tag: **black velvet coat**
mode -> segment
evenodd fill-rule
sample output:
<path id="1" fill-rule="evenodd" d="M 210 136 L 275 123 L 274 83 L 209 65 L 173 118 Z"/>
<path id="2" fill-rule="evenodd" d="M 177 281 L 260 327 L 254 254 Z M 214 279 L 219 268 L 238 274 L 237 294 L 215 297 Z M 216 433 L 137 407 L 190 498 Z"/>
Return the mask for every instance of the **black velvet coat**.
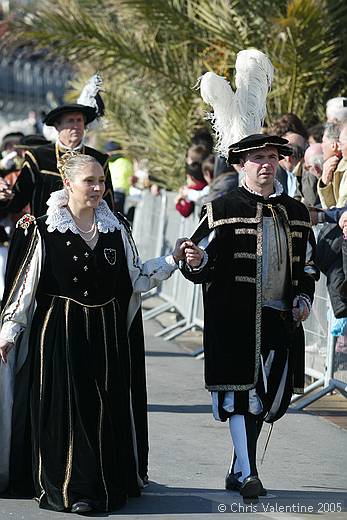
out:
<path id="1" fill-rule="evenodd" d="M 255 387 L 259 376 L 263 329 L 262 314 L 262 274 L 263 216 L 275 216 L 283 223 L 287 238 L 287 251 L 289 268 L 286 298 L 291 302 L 297 294 L 304 293 L 313 300 L 315 281 L 313 276 L 305 272 L 307 242 L 312 233 L 308 211 L 304 205 L 285 194 L 265 200 L 242 187 L 204 206 L 200 225 L 192 238 L 195 244 L 215 230 L 215 237 L 207 247 L 208 263 L 200 272 L 190 272 L 185 263 L 182 268 L 183 275 L 194 283 L 203 283 L 204 309 L 205 320 L 204 325 L 205 374 L 206 387 L 211 391 L 244 391 Z M 290 364 L 293 368 L 293 391 L 302 392 L 304 385 L 304 336 L 301 324 L 294 331 L 289 341 L 291 349 Z M 313 257 L 310 262 L 313 271 Z"/>

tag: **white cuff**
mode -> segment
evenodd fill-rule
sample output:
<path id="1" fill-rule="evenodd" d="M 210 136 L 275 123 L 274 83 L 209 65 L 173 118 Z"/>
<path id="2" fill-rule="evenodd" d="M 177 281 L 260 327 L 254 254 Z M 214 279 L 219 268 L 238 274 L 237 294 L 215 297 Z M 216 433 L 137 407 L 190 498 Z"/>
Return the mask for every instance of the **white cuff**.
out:
<path id="1" fill-rule="evenodd" d="M 21 332 L 22 328 L 19 324 L 9 320 L 9 321 L 4 322 L 1 328 L 0 338 L 6 341 L 13 343 L 15 343 L 17 337 L 20 332 Z"/>
<path id="2" fill-rule="evenodd" d="M 174 259 L 173 255 L 171 254 L 167 256 L 166 255 L 165 260 L 166 264 L 168 265 L 174 270 L 178 269 L 178 266 Z"/>

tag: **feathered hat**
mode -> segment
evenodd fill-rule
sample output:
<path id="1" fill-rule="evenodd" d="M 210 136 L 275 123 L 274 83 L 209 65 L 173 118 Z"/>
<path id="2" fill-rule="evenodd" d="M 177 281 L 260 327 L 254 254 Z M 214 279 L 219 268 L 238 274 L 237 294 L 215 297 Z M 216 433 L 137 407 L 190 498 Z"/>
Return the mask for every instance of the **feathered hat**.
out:
<path id="1" fill-rule="evenodd" d="M 57 120 L 62 114 L 72 112 L 81 112 L 84 114 L 86 125 L 89 125 L 97 119 L 101 118 L 104 114 L 104 104 L 100 95 L 100 92 L 102 84 L 102 77 L 97 73 L 92 76 L 85 85 L 76 103 L 73 103 L 61 105 L 55 108 L 48 113 L 43 120 L 43 123 L 48 126 L 54 126 Z"/>
<path id="2" fill-rule="evenodd" d="M 211 120 L 216 137 L 216 152 L 228 159 L 230 146 L 251 135 L 260 134 L 266 112 L 266 99 L 272 83 L 274 70 L 270 60 L 265 54 L 255 49 L 248 49 L 238 53 L 235 65 L 235 81 L 236 91 L 234 92 L 227 80 L 211 71 L 200 77 L 198 84 L 203 100 L 213 107 L 213 113 L 208 114 L 207 118 Z"/>

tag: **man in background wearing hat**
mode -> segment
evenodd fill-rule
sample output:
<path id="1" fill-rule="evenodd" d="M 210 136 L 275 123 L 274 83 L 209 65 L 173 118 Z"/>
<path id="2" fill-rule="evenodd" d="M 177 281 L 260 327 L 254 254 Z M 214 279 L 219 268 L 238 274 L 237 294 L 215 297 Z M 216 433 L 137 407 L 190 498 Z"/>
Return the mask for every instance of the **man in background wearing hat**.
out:
<path id="1" fill-rule="evenodd" d="M 81 153 L 95 157 L 105 170 L 106 180 L 106 188 L 104 198 L 112 210 L 114 209 L 113 198 L 113 190 L 107 163 L 107 156 L 92 148 L 85 146 L 83 141 L 85 126 L 93 121 L 97 116 L 96 111 L 93 107 L 79 104 L 71 104 L 61 106 L 49 112 L 44 121 L 47 126 L 54 126 L 58 132 L 58 138 L 55 144 L 39 147 L 35 150 L 27 151 L 21 172 L 12 191 L 4 181 L 0 181 L 0 201 L 4 201 L 1 207 L 5 207 L 8 212 L 17 212 L 30 203 L 32 214 L 36 217 L 44 215 L 47 210 L 46 203 L 51 193 L 63 187 L 61 172 L 61 158 L 68 152 Z"/>
<path id="2" fill-rule="evenodd" d="M 240 164 L 245 175 L 243 185 L 232 192 L 204 205 L 201 222 L 193 237 L 184 244 L 186 259 L 181 268 L 185 277 L 195 283 L 203 283 L 205 323 L 204 328 L 205 374 L 206 387 L 212 394 L 213 413 L 216 420 L 229 422 L 234 452 L 225 483 L 226 489 L 239 491 L 244 498 L 253 499 L 266 494 L 258 475 L 256 460 L 257 439 L 264 421 L 271 424 L 283 416 L 288 407 L 293 393 L 302 393 L 304 386 L 304 335 L 301 322 L 308 317 L 312 303 L 317 272 L 313 263 L 314 241 L 312 235 L 309 212 L 303 204 L 284 193 L 282 186 L 275 177 L 279 159 L 292 153 L 287 140 L 279 137 L 256 134 L 243 139 L 229 148 L 229 164 Z"/>
<path id="3" fill-rule="evenodd" d="M 18 157 L 15 148 L 20 142 L 24 135 L 22 132 L 12 132 L 3 136 L 1 144 L 0 174 L 2 176 L 6 175 L 6 174 L 14 169 L 17 169 L 18 163 Z"/>

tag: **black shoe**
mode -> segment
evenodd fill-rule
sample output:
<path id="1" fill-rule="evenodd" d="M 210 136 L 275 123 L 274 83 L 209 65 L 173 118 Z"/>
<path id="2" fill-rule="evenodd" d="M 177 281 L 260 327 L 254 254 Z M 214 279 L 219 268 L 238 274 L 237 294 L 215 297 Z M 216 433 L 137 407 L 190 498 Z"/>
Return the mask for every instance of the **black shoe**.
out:
<path id="1" fill-rule="evenodd" d="M 255 476 L 250 476 L 245 479 L 244 480 L 240 488 L 240 493 L 243 498 L 250 499 L 257 499 L 259 495 L 260 495 L 263 489 L 262 483 L 261 482 L 259 478 Z"/>
<path id="2" fill-rule="evenodd" d="M 80 500 L 72 505 L 71 510 L 72 513 L 83 514 L 92 511 L 93 508 L 92 507 L 89 501 L 85 500 Z"/>
<path id="3" fill-rule="evenodd" d="M 228 473 L 225 479 L 225 489 L 235 491 L 240 491 L 242 484 L 238 479 L 239 476 L 240 478 L 242 474 L 243 473 L 240 472 L 236 473 Z"/>
<path id="4" fill-rule="evenodd" d="M 241 476 L 241 472 L 235 473 L 237 474 L 230 473 L 226 476 L 225 481 L 225 489 L 235 491 L 240 491 L 242 484 L 238 479 L 239 476 Z M 267 495 L 267 491 L 262 485 L 262 488 L 259 494 L 259 496 L 265 496 Z"/>

